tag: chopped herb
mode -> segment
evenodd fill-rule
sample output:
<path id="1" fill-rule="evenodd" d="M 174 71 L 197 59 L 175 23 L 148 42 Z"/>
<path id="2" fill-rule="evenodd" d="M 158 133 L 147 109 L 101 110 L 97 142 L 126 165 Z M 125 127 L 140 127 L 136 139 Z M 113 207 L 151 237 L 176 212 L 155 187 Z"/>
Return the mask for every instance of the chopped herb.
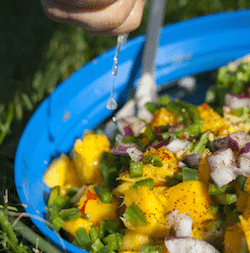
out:
<path id="1" fill-rule="evenodd" d="M 101 202 L 105 203 L 109 204 L 107 203 L 112 203 L 113 199 L 113 198 L 112 194 L 108 188 L 108 187 L 100 185 L 95 185 L 94 188 L 96 193 L 98 197 L 101 201 Z"/>
<path id="2" fill-rule="evenodd" d="M 134 182 L 133 188 L 138 188 L 140 186 L 146 186 L 150 188 L 150 190 L 152 190 L 154 186 L 154 180 L 152 179 L 145 179 L 138 181 L 135 183 Z"/>
<path id="3" fill-rule="evenodd" d="M 127 210 L 123 215 L 124 219 L 125 218 L 131 223 L 135 226 L 140 226 L 147 225 L 147 221 L 143 213 L 137 206 L 138 205 L 133 204 L 129 206 Z"/>
<path id="4" fill-rule="evenodd" d="M 81 217 L 82 217 L 82 212 L 81 214 L 80 209 L 74 208 L 75 207 L 68 209 L 66 209 L 62 210 L 60 214 L 62 219 L 65 221 L 68 220 L 75 220 Z"/>
<path id="5" fill-rule="evenodd" d="M 152 165 L 157 167 L 161 167 L 163 166 L 161 162 L 157 156 L 153 155 L 148 155 L 150 156 L 144 156 L 143 159 L 143 164 L 152 164 Z"/>

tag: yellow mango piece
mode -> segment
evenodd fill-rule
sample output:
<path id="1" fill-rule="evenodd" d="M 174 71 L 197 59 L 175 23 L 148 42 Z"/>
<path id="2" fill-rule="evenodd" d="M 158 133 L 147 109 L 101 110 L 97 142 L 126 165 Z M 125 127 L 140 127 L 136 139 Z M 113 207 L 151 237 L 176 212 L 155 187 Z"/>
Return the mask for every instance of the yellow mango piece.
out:
<path id="1" fill-rule="evenodd" d="M 65 229 L 71 236 L 75 236 L 74 235 L 77 229 L 82 227 L 89 233 L 90 228 L 93 224 L 94 223 L 90 221 L 83 218 L 79 218 L 73 221 L 74 220 L 71 220 L 65 221 L 63 225 L 63 229 Z"/>
<path id="2" fill-rule="evenodd" d="M 118 251 L 121 253 L 139 253 L 141 252 L 129 251 Z"/>
<path id="3" fill-rule="evenodd" d="M 105 135 L 101 135 L 95 134 L 89 132 L 84 135 L 83 139 L 78 139 L 75 141 L 73 155 L 73 161 L 77 170 L 82 184 L 87 184 L 102 183 L 103 181 L 102 177 L 99 171 L 99 163 L 103 152 L 110 152 L 110 145 L 109 141 Z"/>
<path id="4" fill-rule="evenodd" d="M 165 181 L 166 176 L 170 176 L 171 178 L 177 171 L 178 173 L 178 168 L 177 166 L 178 162 L 174 155 L 169 150 L 165 150 L 162 146 L 161 148 L 157 149 L 152 148 L 144 153 L 145 156 L 149 156 L 154 155 L 160 160 L 163 165 L 164 166 L 158 167 L 156 167 L 151 164 L 147 164 L 143 165 L 143 175 L 142 177 L 134 178 L 130 178 L 128 171 L 119 176 L 118 180 L 122 180 L 122 181 L 134 183 L 137 181 L 144 179 L 148 179 L 150 178 L 154 180 L 154 186 L 164 186 L 166 179 Z"/>
<path id="5" fill-rule="evenodd" d="M 123 182 L 119 185 L 114 189 L 113 188 L 112 194 L 114 194 L 116 196 L 120 197 L 124 196 L 124 192 L 131 188 L 133 186 L 133 182 Z"/>
<path id="6" fill-rule="evenodd" d="M 201 154 L 201 155 L 198 166 L 198 177 L 199 181 L 200 181 L 206 184 L 206 185 L 210 184 L 207 182 L 209 181 L 210 173 L 211 171 L 207 161 L 206 157 L 211 154 L 210 150 L 208 149 L 204 149 Z"/>
<path id="7" fill-rule="evenodd" d="M 124 192 L 124 202 L 127 208 L 132 204 L 136 204 L 143 213 L 147 221 L 147 225 L 139 226 L 135 226 L 127 220 L 123 218 L 124 225 L 130 230 L 140 233 L 150 235 L 157 237 L 164 237 L 169 234 L 170 227 L 167 227 L 167 222 L 165 216 L 164 218 L 165 211 L 160 201 L 154 193 L 154 192 L 150 190 L 147 186 L 141 186 L 136 189 L 132 188 Z"/>
<path id="8" fill-rule="evenodd" d="M 159 221 L 152 219 L 147 219 L 147 225 L 143 226 L 135 226 L 128 221 L 128 220 L 121 218 L 124 224 L 129 230 L 143 234 L 144 234 L 158 238 L 164 238 L 169 235 L 169 234 L 171 227 L 167 227 L 166 220 L 166 218 Z"/>
<path id="9" fill-rule="evenodd" d="M 238 182 L 235 186 L 237 198 L 236 206 L 236 210 L 240 212 L 244 212 L 245 208 L 246 210 L 248 199 L 248 193 L 246 192 L 241 191 L 239 187 L 239 186 Z"/>
<path id="10" fill-rule="evenodd" d="M 209 105 L 205 103 L 197 107 L 198 113 L 199 111 L 200 116 L 204 122 L 203 129 L 202 127 L 202 132 L 206 132 L 206 131 L 210 130 L 216 133 L 218 133 L 223 126 L 224 128 L 225 123 L 223 117 L 222 117 L 209 106 Z"/>
<path id="11" fill-rule="evenodd" d="M 99 198 L 87 200 L 87 194 L 88 190 L 92 192 L 93 193 L 95 193 L 94 186 L 92 185 L 88 187 L 88 189 L 85 194 L 80 200 L 78 204 L 78 208 L 81 209 L 85 204 L 85 208 L 84 213 L 89 216 L 88 221 L 92 222 L 95 224 L 100 224 L 102 220 L 115 219 L 113 220 L 119 221 L 116 211 L 120 203 L 119 199 L 115 197 L 113 197 L 113 202 L 109 204 L 105 203 L 104 202 L 103 204 Z"/>
<path id="12" fill-rule="evenodd" d="M 177 120 L 175 115 L 167 110 L 166 108 L 162 108 L 154 112 L 154 117 L 151 123 L 151 128 L 154 130 L 156 126 L 160 126 L 172 124 L 171 125 L 177 124 Z"/>
<path id="13" fill-rule="evenodd" d="M 241 214 L 239 217 L 242 230 L 243 230 L 246 240 L 248 249 L 249 252 L 250 250 L 250 223 L 248 219 L 248 221 L 245 219 L 244 218 Z"/>
<path id="14" fill-rule="evenodd" d="M 250 176 L 248 176 L 245 182 L 244 187 L 244 191 L 248 193 L 250 193 Z"/>
<path id="15" fill-rule="evenodd" d="M 124 192 L 124 204 L 128 207 L 132 204 L 136 204 L 142 211 L 145 215 L 145 217 L 150 217 L 152 214 L 156 220 L 164 216 L 164 212 L 162 204 L 160 202 L 154 193 L 146 186 L 141 186 L 136 189 L 132 188 Z"/>
<path id="16" fill-rule="evenodd" d="M 160 201 L 161 203 L 165 203 L 166 200 L 164 195 L 165 191 L 169 188 L 165 186 L 156 186 L 158 187 L 154 187 L 152 191 L 153 191 L 156 196 Z"/>
<path id="17" fill-rule="evenodd" d="M 75 169 L 72 163 L 68 157 L 64 154 L 63 153 L 60 157 L 52 161 L 45 173 L 43 179 L 43 181 L 47 186 L 51 188 L 58 185 L 60 186 L 61 193 L 63 194 L 63 192 L 67 189 L 65 188 L 74 187 L 72 186 L 80 187 L 81 185 L 79 178 Z"/>
<path id="18" fill-rule="evenodd" d="M 138 233 L 133 231 L 127 230 L 123 237 L 122 244 L 119 250 L 120 251 L 122 252 L 127 251 L 140 251 L 140 248 L 145 244 L 151 244 L 152 242 L 152 240 L 150 236 L 148 235 Z"/>
<path id="19" fill-rule="evenodd" d="M 223 242 L 224 248 L 223 252 L 226 253 L 241 253 L 242 241 L 245 237 L 244 233 L 239 222 L 235 224 L 226 228 L 224 239 L 224 244 Z"/>
<path id="20" fill-rule="evenodd" d="M 167 150 L 162 147 L 157 149 L 151 148 L 148 151 L 144 152 L 144 156 L 149 156 L 154 155 L 160 160 L 163 165 L 162 167 L 157 167 L 153 166 L 156 172 L 157 172 L 157 176 L 162 179 L 165 179 L 166 176 L 173 176 L 178 170 L 177 166 L 178 162 L 174 155 L 171 151 Z"/>
<path id="21" fill-rule="evenodd" d="M 227 137 L 230 133 L 234 133 L 237 132 L 237 128 L 236 130 L 235 126 L 230 125 L 226 125 L 222 127 L 218 132 L 218 133 L 220 136 Z M 226 121 L 225 123 L 227 123 Z"/>
<path id="22" fill-rule="evenodd" d="M 210 199 L 205 184 L 199 181 L 184 181 L 166 190 L 164 195 L 165 197 L 165 202 L 162 202 L 167 212 L 168 212 L 174 209 L 178 209 L 180 213 L 187 213 L 193 220 L 193 221 L 197 223 L 216 218 L 209 210 L 210 203 Z"/>
<path id="23" fill-rule="evenodd" d="M 151 166 L 153 165 L 147 164 L 149 165 L 143 165 L 143 176 L 141 177 L 134 178 L 130 178 L 129 172 L 125 172 L 120 175 L 117 179 L 131 184 L 132 185 L 136 182 L 145 179 L 150 179 L 150 178 L 154 180 L 154 186 L 161 186 L 165 185 L 165 178 L 161 178 L 157 176 L 157 167 Z"/>
<path id="24" fill-rule="evenodd" d="M 242 212 L 242 214 L 244 218 L 244 219 L 249 220 L 250 220 L 250 196 L 248 193 L 247 196 L 246 204 Z"/>

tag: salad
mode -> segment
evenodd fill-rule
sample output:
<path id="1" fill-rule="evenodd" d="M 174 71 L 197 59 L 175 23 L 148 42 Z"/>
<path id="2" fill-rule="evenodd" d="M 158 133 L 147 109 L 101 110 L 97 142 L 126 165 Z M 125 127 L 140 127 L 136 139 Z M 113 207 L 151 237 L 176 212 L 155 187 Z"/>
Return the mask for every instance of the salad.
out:
<path id="1" fill-rule="evenodd" d="M 70 154 L 62 154 L 50 164 L 44 175 L 44 183 L 51 188 L 47 204 L 47 216 L 50 226 L 75 245 L 92 253 L 120 252 L 124 253 L 137 252 L 168 253 L 181 252 L 214 252 L 239 253 L 250 252 L 250 134 L 250 99 L 243 88 L 238 94 L 225 92 L 223 100 L 225 104 L 220 109 L 221 115 L 207 103 L 196 106 L 177 100 L 163 99 L 157 102 L 144 105 L 154 117 L 150 123 L 133 116 L 118 120 L 111 134 L 106 134 L 100 130 L 87 131 L 81 139 L 77 139 Z M 216 98 L 212 102 L 216 105 Z"/>

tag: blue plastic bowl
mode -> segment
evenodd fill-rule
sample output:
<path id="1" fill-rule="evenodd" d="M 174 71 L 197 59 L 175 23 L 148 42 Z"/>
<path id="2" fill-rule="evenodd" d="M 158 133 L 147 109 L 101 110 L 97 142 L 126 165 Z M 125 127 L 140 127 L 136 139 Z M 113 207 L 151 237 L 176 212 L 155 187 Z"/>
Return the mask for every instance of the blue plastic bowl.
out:
<path id="1" fill-rule="evenodd" d="M 111 67 L 113 62 L 114 48 L 90 62 L 74 74 L 57 88 L 38 108 L 27 125 L 18 145 L 15 162 L 15 183 L 22 204 L 28 205 L 25 209 L 30 215 L 33 222 L 43 234 L 49 238 L 53 244 L 72 253 L 87 252 L 81 250 L 65 240 L 59 238 L 55 232 L 48 228 L 40 218 L 44 218 L 46 204 L 44 197 L 50 190 L 43 184 L 43 175 L 52 158 L 63 152 L 67 152 L 71 150 L 75 139 L 81 137 L 85 129 L 92 129 L 102 121 L 111 116 L 112 112 L 106 109 L 106 104 L 108 100 L 112 83 Z M 210 15 L 182 22 L 164 27 L 161 32 L 161 37 L 156 59 L 156 81 L 158 86 L 185 76 L 200 73 L 218 68 L 237 58 L 250 53 L 250 10 L 239 11 Z M 119 70 L 115 86 L 114 96 L 121 106 L 127 101 L 129 88 L 136 87 L 140 76 L 142 54 L 145 37 L 140 36 L 127 42 L 122 48 L 119 58 Z M 204 98 L 197 97 L 200 104 Z"/>

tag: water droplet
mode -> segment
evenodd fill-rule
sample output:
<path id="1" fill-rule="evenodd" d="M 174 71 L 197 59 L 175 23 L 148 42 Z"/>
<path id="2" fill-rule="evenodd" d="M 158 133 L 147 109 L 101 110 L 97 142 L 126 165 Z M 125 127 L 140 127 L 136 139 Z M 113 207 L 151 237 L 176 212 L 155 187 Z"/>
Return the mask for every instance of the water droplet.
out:
<path id="1" fill-rule="evenodd" d="M 111 110 L 115 110 L 117 107 L 118 106 L 116 101 L 112 98 L 110 98 L 106 106 L 107 108 L 107 109 Z"/>

